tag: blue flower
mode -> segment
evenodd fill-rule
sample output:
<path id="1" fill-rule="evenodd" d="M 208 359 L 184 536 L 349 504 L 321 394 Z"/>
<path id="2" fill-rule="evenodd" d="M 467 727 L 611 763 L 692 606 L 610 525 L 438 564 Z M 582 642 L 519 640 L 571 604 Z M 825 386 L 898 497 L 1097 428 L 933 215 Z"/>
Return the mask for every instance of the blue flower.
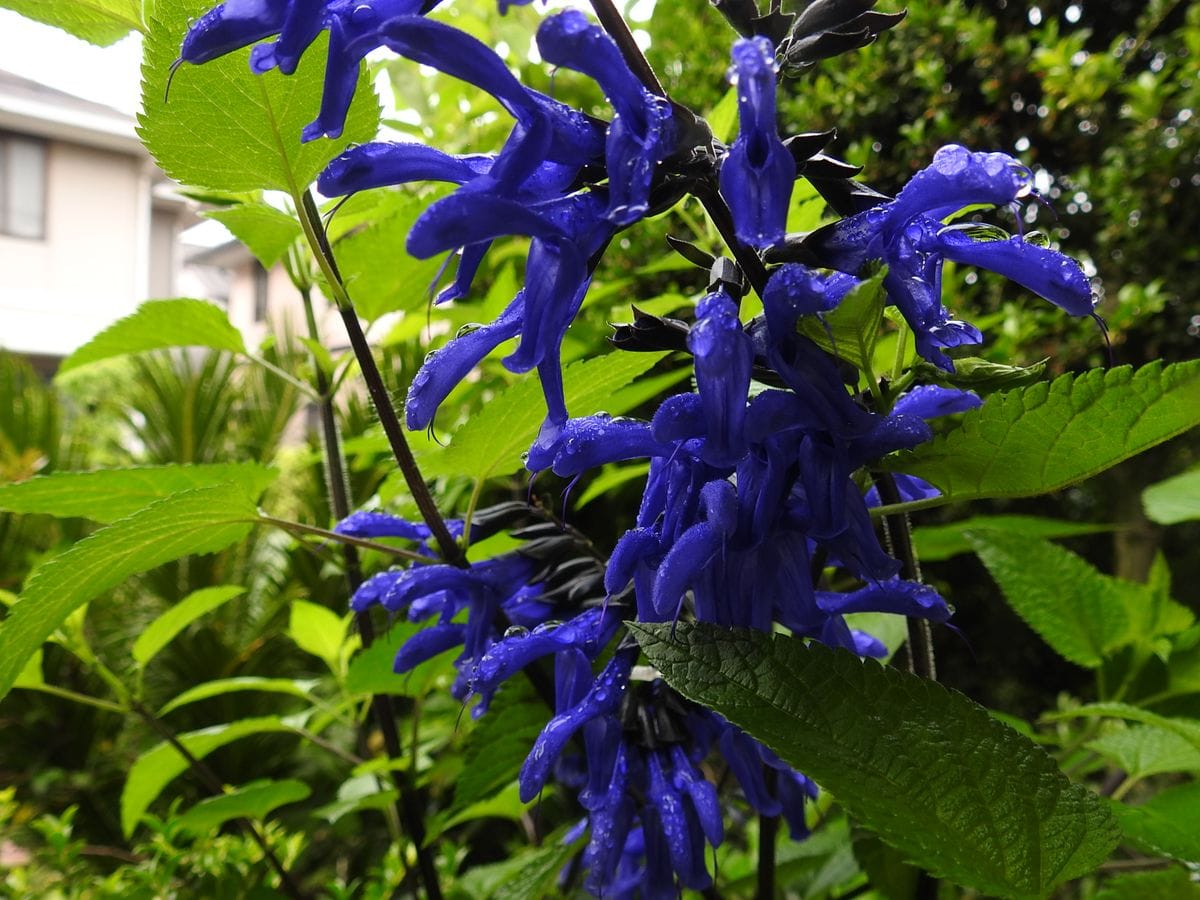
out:
<path id="1" fill-rule="evenodd" d="M 600 85 L 614 108 L 615 116 L 607 131 L 605 158 L 608 177 L 609 206 L 605 216 L 616 225 L 627 225 L 641 218 L 647 211 L 650 186 L 659 162 L 670 153 L 673 141 L 672 112 L 669 102 L 645 89 L 629 68 L 614 41 L 598 27 L 591 24 L 581 12 L 570 10 L 548 18 L 540 26 L 537 37 L 539 51 L 546 62 L 585 73 Z"/>
<path id="2" fill-rule="evenodd" d="M 943 261 L 948 260 L 993 270 L 1019 283 L 1073 315 L 1093 315 L 1093 303 L 1088 279 L 1075 261 L 1061 253 L 1017 239 L 976 241 L 958 228 L 943 227 L 940 220 L 970 204 L 1011 205 L 1030 191 L 1031 172 L 1005 153 L 974 153 L 956 144 L 938 150 L 930 166 L 916 174 L 893 201 L 842 220 L 815 233 L 809 243 L 825 265 L 855 275 L 869 259 L 882 260 L 888 267 L 883 286 L 912 329 L 918 351 L 924 358 L 949 371 L 954 365 L 942 350 L 983 340 L 975 326 L 952 318 L 941 302 L 941 273 Z"/>
<path id="3" fill-rule="evenodd" d="M 722 162 L 719 175 L 721 193 L 730 207 L 738 239 L 756 248 L 766 248 L 782 240 L 796 171 L 795 161 L 778 135 L 775 110 L 776 70 L 774 48 L 769 39 L 761 36 L 737 41 L 733 48 L 730 78 L 737 90 L 740 133 Z"/>

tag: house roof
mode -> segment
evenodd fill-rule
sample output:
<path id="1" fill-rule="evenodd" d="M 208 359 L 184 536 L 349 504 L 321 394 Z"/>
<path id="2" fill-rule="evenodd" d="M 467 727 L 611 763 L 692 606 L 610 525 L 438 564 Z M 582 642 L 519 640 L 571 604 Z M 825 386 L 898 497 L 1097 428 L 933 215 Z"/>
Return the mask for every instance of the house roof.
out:
<path id="1" fill-rule="evenodd" d="M 24 133 L 127 153 L 142 158 L 149 158 L 135 134 L 135 121 L 133 117 L 112 107 L 90 101 L 0 69 L 0 128 Z"/>

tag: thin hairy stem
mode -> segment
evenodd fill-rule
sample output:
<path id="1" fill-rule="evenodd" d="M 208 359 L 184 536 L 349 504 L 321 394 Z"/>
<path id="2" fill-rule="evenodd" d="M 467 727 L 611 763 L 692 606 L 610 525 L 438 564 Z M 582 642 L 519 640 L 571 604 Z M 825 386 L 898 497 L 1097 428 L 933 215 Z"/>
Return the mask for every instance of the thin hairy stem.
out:
<path id="1" fill-rule="evenodd" d="M 326 374 L 314 354 L 315 384 L 319 396 L 318 407 L 321 424 L 327 486 L 332 512 L 339 522 L 351 514 L 349 484 L 332 395 Z M 425 846 L 425 829 L 421 806 L 413 779 L 414 771 L 395 771 L 392 775 L 397 786 L 396 815 L 415 847 L 421 880 L 431 900 L 439 900 L 441 894 L 436 865 L 430 848 Z M 403 752 L 396 723 L 396 714 L 390 695 L 372 694 L 371 705 L 389 759 L 400 760 Z M 347 586 L 351 596 L 364 581 L 356 545 L 343 542 L 342 550 Z M 368 611 L 362 610 L 354 615 L 364 651 L 371 646 L 375 638 L 374 626 Z M 302 292 L 310 338 L 315 342 L 320 340 L 310 289 Z"/>

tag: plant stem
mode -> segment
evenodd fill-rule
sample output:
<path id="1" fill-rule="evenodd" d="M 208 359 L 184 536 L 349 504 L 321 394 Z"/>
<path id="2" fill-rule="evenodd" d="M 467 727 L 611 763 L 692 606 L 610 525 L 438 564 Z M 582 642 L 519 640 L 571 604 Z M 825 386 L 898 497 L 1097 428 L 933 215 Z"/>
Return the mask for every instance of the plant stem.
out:
<path id="1" fill-rule="evenodd" d="M 430 529 L 446 562 L 461 566 L 465 564 L 465 557 L 461 548 L 451 535 L 432 497 L 416 463 L 365 335 L 339 272 L 312 193 L 307 189 L 302 196 L 294 198 L 299 208 L 301 224 L 332 292 L 372 401 L 396 461 L 423 519 Z"/>
<path id="2" fill-rule="evenodd" d="M 293 533 L 312 535 L 336 542 L 344 547 L 367 549 L 417 562 L 430 563 L 430 558 L 414 552 L 368 540 L 347 535 L 310 525 L 260 514 L 256 521 L 263 524 L 268 524 Z"/>
<path id="3" fill-rule="evenodd" d="M 340 522 L 350 514 L 349 486 L 332 395 L 326 374 L 314 354 L 315 384 L 319 396 L 318 407 L 321 421 L 327 485 L 332 513 Z M 431 900 L 440 900 L 441 894 L 435 862 L 425 843 L 425 828 L 412 772 L 393 772 L 393 777 L 398 789 L 396 812 L 405 831 L 415 847 L 421 880 Z M 391 697 L 385 694 L 372 694 L 371 704 L 389 759 L 402 759 L 402 751 Z M 344 542 L 342 549 L 347 584 L 351 595 L 362 585 L 363 577 L 356 546 Z M 375 639 L 374 625 L 367 610 L 355 613 L 355 622 L 365 651 Z M 310 289 L 302 292 L 310 338 L 315 342 L 320 340 Z M 314 210 L 310 192 L 304 196 Z M 351 307 L 349 314 L 357 326 L 357 319 Z"/>
<path id="4" fill-rule="evenodd" d="M 47 683 L 36 685 L 17 685 L 27 689 L 34 690 L 74 702 L 110 712 L 125 714 L 130 711 L 124 706 Z"/>
<path id="5" fill-rule="evenodd" d="M 669 99 L 667 93 L 635 40 L 633 35 L 623 17 L 611 0 L 591 0 L 591 4 L 603 28 L 614 40 L 631 70 L 647 89 L 658 96 Z"/>
<path id="6" fill-rule="evenodd" d="M 194 773 L 214 795 L 223 795 L 225 791 L 224 784 L 207 764 L 195 756 L 171 729 L 137 698 L 130 697 L 128 701 L 131 709 L 180 754 Z M 245 817 L 235 820 L 259 847 L 268 863 L 279 877 L 282 892 L 294 900 L 307 900 L 308 895 L 289 873 L 254 822 Z"/>
<path id="7" fill-rule="evenodd" d="M 776 850 L 779 816 L 759 815 L 759 825 L 756 900 L 773 900 L 775 891 Z M 778 773 L 773 767 L 764 765 L 764 779 L 767 795 L 776 794 L 778 783 Z"/>
<path id="8" fill-rule="evenodd" d="M 892 541 L 894 551 L 902 565 L 901 575 L 907 580 L 918 582 L 922 581 L 920 567 L 911 540 L 911 523 L 906 512 L 884 517 L 884 522 Z M 910 649 L 911 669 L 914 673 L 931 680 L 936 680 L 936 665 L 932 644 L 932 632 L 927 620 L 908 616 L 908 645 Z M 900 496 L 893 476 L 885 471 L 872 475 L 881 499 L 887 506 L 894 506 L 900 503 Z"/>

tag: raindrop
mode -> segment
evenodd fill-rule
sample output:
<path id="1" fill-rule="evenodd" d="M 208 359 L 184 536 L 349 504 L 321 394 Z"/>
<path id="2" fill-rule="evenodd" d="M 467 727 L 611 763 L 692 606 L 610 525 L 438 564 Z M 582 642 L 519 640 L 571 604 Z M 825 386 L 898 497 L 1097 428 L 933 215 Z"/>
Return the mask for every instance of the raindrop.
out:
<path id="1" fill-rule="evenodd" d="M 515 638 L 522 638 L 527 637 L 529 633 L 529 629 L 523 626 L 517 625 L 512 625 L 506 629 L 503 635 L 504 639 Z"/>

